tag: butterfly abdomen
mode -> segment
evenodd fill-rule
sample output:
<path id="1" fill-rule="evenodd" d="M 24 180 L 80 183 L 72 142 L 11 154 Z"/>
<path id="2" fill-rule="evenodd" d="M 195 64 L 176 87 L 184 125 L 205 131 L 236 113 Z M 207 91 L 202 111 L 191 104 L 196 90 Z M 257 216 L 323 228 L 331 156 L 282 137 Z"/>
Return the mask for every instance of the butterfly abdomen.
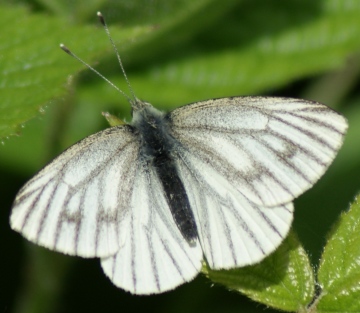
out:
<path id="1" fill-rule="evenodd" d="M 184 238 L 190 243 L 197 238 L 197 231 L 195 221 L 184 186 L 177 172 L 177 169 L 171 153 L 177 142 L 168 132 L 167 122 L 164 118 L 163 113 L 150 106 L 135 113 L 134 120 L 133 126 L 138 130 L 140 136 L 141 144 L 140 158 L 150 167 L 153 167 L 161 183 L 174 220 Z"/>

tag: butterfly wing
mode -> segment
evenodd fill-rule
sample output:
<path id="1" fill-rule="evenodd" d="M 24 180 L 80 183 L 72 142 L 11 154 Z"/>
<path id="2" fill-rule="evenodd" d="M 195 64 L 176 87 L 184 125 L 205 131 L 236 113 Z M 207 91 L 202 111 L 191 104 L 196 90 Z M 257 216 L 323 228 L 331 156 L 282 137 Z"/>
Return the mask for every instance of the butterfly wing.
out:
<path id="1" fill-rule="evenodd" d="M 137 169 L 132 187 L 130 209 L 120 228 L 120 248 L 114 256 L 102 259 L 101 263 L 104 271 L 114 284 L 121 288 L 136 294 L 149 294 L 163 292 L 174 288 L 183 283 L 192 279 L 197 275 L 201 268 L 202 252 L 200 245 L 197 241 L 190 244 L 185 240 L 174 221 L 161 183 L 153 167 L 144 162 Z"/>
<path id="2" fill-rule="evenodd" d="M 347 125 L 345 118 L 322 104 L 315 102 L 296 99 L 263 97 L 236 97 L 210 100 L 192 104 L 182 107 L 167 114 L 172 134 L 180 143 L 187 153 L 195 155 L 204 163 L 210 164 L 215 169 L 217 174 L 223 177 L 233 185 L 252 202 L 262 206 L 275 206 L 291 202 L 295 198 L 308 189 L 317 181 L 331 163 L 342 144 Z"/>
<path id="3" fill-rule="evenodd" d="M 118 237 L 120 221 L 128 209 L 128 184 L 133 174 L 132 163 L 138 159 L 139 143 L 137 138 L 129 126 L 119 126 L 104 130 L 86 138 L 71 147 L 45 167 L 26 184 L 19 192 L 15 200 L 10 219 L 11 227 L 21 233 L 29 240 L 50 249 L 72 255 L 77 255 L 85 257 L 104 257 L 114 254 L 119 248 Z"/>
<path id="4" fill-rule="evenodd" d="M 172 135 L 178 142 L 174 155 L 179 174 L 184 184 L 194 215 L 203 251 L 210 266 L 215 269 L 238 267 L 258 262 L 277 248 L 288 232 L 293 218 L 293 206 L 291 201 L 313 185 L 324 172 L 334 158 L 342 143 L 347 124 L 343 117 L 320 103 L 294 99 L 254 97 L 238 97 L 205 101 L 188 105 L 175 110 L 167 115 Z"/>
<path id="5" fill-rule="evenodd" d="M 232 268 L 257 263 L 276 249 L 286 236 L 290 228 L 293 217 L 293 204 L 289 203 L 272 207 L 266 207 L 258 205 L 252 202 L 236 189 L 209 164 L 204 163 L 192 155 L 183 151 L 177 161 L 177 165 L 193 211 L 202 248 L 209 266 L 214 269 Z"/>

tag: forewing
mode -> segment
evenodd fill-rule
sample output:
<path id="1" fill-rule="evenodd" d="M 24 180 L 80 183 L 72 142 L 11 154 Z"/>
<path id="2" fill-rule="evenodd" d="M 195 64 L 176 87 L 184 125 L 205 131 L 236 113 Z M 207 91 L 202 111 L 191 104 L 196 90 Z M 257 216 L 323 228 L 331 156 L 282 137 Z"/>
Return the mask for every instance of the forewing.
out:
<path id="1" fill-rule="evenodd" d="M 238 189 L 249 200 L 261 206 L 275 206 L 290 202 L 314 184 L 327 169 L 342 144 L 344 135 L 347 129 L 347 123 L 344 117 L 320 103 L 296 99 L 263 97 L 235 97 L 204 101 L 188 105 L 175 110 L 167 115 L 172 135 L 176 138 L 187 152 L 196 156 L 205 164 L 210 164 L 217 174 L 223 177 Z"/>
<path id="2" fill-rule="evenodd" d="M 136 173 L 134 182 L 132 186 L 131 204 L 127 215 L 119 226 L 120 250 L 113 256 L 102 259 L 101 263 L 104 271 L 115 285 L 134 294 L 147 294 L 160 293 L 174 288 L 194 278 L 201 269 L 202 251 L 197 240 L 192 243 L 188 243 L 181 234 L 172 216 L 171 211 L 166 200 L 162 186 L 153 168 L 143 163 Z"/>
<path id="3" fill-rule="evenodd" d="M 18 231 L 29 240 L 50 249 L 68 254 L 86 257 L 103 257 L 115 254 L 119 247 L 118 239 L 119 221 L 128 208 L 129 194 L 128 185 L 134 173 L 133 164 L 138 161 L 139 142 L 129 126 L 120 126 L 107 129 L 86 138 L 71 147 L 45 167 L 26 184 L 19 192 L 14 203 L 10 220 L 12 228 Z"/>
<path id="4" fill-rule="evenodd" d="M 203 162 L 185 151 L 181 151 L 177 163 L 180 175 L 183 182 L 193 211 L 202 248 L 208 263 L 212 269 L 226 269 L 248 265 L 259 262 L 277 248 L 286 236 L 290 228 L 293 217 L 293 204 L 289 203 L 272 207 L 267 207 L 256 205 L 237 190 L 223 177 L 214 170 L 211 165 Z"/>

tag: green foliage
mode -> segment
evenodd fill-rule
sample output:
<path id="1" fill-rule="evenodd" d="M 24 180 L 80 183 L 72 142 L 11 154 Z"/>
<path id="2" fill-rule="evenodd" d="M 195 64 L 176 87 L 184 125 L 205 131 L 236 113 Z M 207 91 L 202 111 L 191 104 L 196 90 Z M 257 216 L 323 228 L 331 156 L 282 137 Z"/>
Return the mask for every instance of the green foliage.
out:
<path id="1" fill-rule="evenodd" d="M 352 204 L 349 211 L 342 214 L 329 237 L 328 242 L 324 250 L 320 265 L 318 272 L 318 281 L 321 289 L 321 293 L 316 304 L 319 312 L 360 312 L 360 306 L 360 235 L 359 231 L 360 227 L 360 194 Z"/>
<path id="2" fill-rule="evenodd" d="M 349 211 L 342 214 L 331 233 L 323 253 L 317 275 L 319 291 L 315 296 L 315 282 L 312 268 L 309 262 L 308 256 L 295 236 L 291 234 L 275 252 L 259 264 L 238 269 L 225 271 L 215 271 L 204 265 L 203 271 L 208 278 L 217 283 L 224 285 L 231 290 L 235 290 L 245 294 L 250 298 L 266 305 L 288 312 L 317 312 L 321 313 L 342 312 L 360 312 L 360 237 L 359 233 L 360 221 L 360 194 L 351 206 Z"/>
<path id="3" fill-rule="evenodd" d="M 30 119 L 45 112 L 44 106 L 51 100 L 63 96 L 67 93 L 66 85 L 67 77 L 72 74 L 76 74 L 82 66 L 77 62 L 69 62 L 59 50 L 59 40 L 65 37 L 71 44 L 76 53 L 87 55 L 90 59 L 110 49 L 103 39 L 104 35 L 87 25 L 81 27 L 73 25 L 69 25 L 65 18 L 52 17 L 41 14 L 32 14 L 27 10 L 21 7 L 2 6 L 0 10 L 2 29 L 6 29 L 2 37 L 1 54 L 2 80 L 0 112 L 0 138 L 18 133 L 21 125 Z M 121 35 L 125 43 L 129 38 L 133 40 L 146 31 L 145 27 L 135 30 L 122 30 Z M 115 35 L 120 32 L 114 31 Z M 16 25 L 11 24 L 16 21 Z"/>
<path id="4" fill-rule="evenodd" d="M 148 311 L 197 312 L 258 312 L 264 309 L 259 303 L 279 310 L 305 312 L 359 312 L 359 239 L 357 230 L 360 219 L 357 201 L 341 217 L 325 243 L 323 238 L 339 213 L 359 189 L 360 157 L 360 96 L 356 87 L 360 70 L 360 2 L 352 0 L 197 0 L 92 0 L 88 1 L 36 0 L 1 0 L 0 5 L 0 138 L 0 185 L 2 198 L 0 216 L 1 263 L 0 284 L 7 286 L 0 295 L 0 310 L 11 312 L 101 312 L 105 306 L 111 311 L 146 307 Z M 113 123 L 119 123 L 115 116 L 125 121 L 130 119 L 130 108 L 125 99 L 101 79 L 59 49 L 61 42 L 129 94 L 115 56 L 103 30 L 96 19 L 98 9 L 106 17 L 136 96 L 166 111 L 180 105 L 208 98 L 256 94 L 276 94 L 322 101 L 348 116 L 350 128 L 343 148 L 327 175 L 310 191 L 296 202 L 294 230 L 277 251 L 257 265 L 229 271 L 213 271 L 204 266 L 203 272 L 213 283 L 227 287 L 211 288 L 200 278 L 168 294 L 146 298 L 127 295 L 105 280 L 98 263 L 82 260 L 80 266 L 73 265 L 74 258 L 65 258 L 24 242 L 8 228 L 8 213 L 17 190 L 29 175 L 33 174 L 51 158 L 76 141 L 108 126 L 100 112 L 109 112 Z M 79 277 L 73 278 L 88 267 L 92 269 Z M 325 245 L 318 272 L 319 253 Z M 25 252 L 20 252 L 20 243 L 26 246 Z M 239 292 L 252 299 L 249 303 Z"/>
<path id="5" fill-rule="evenodd" d="M 307 255 L 295 235 L 291 233 L 279 248 L 271 255 L 258 264 L 237 269 L 225 271 L 215 271 L 207 267 L 203 270 L 208 278 L 215 282 L 220 283 L 231 289 L 244 293 L 254 300 L 273 307 L 286 311 L 299 311 L 304 310 L 314 297 L 314 281 L 313 272 Z"/>

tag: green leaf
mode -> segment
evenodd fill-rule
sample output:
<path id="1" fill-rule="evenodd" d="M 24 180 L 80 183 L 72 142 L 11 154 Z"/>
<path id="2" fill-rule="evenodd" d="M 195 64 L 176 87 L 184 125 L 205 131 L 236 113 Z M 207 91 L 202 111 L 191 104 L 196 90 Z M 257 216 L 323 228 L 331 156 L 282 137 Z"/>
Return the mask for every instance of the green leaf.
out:
<path id="1" fill-rule="evenodd" d="M 0 139 L 19 132 L 21 125 L 35 116 L 43 113 L 46 105 L 51 100 L 67 93 L 65 83 L 68 76 L 80 70 L 83 66 L 78 62 L 70 60 L 59 49 L 60 38 L 67 40 L 76 53 L 86 56 L 90 60 L 101 53 L 110 49 L 108 41 L 104 39 L 104 33 L 96 31 L 93 27 L 89 26 L 78 27 L 70 25 L 63 19 L 37 14 L 30 14 L 25 8 L 0 6 L 0 27 L 8 31 L 3 32 L 0 47 L 0 57 L 2 78 L 1 83 L 0 124 Z M 125 43 L 128 38 L 133 38 L 140 33 L 148 32 L 149 28 L 141 29 L 129 29 L 115 32 L 114 38 L 120 33 Z M 6 27 L 14 22 L 18 23 L 19 27 Z"/>
<path id="2" fill-rule="evenodd" d="M 314 295 L 314 279 L 313 272 L 306 253 L 302 247 L 294 233 L 290 233 L 287 238 L 275 252 L 260 263 L 255 265 L 237 269 L 216 271 L 212 270 L 207 266 L 202 269 L 205 275 L 214 282 L 222 284 L 231 290 L 235 290 L 243 293 L 254 300 L 269 306 L 286 311 L 296 311 L 305 310 L 306 306 L 310 303 Z"/>
<path id="3" fill-rule="evenodd" d="M 360 29 L 359 24 L 360 6 L 358 1 L 340 1 L 324 0 L 315 2 L 303 1 L 291 1 L 291 5 L 286 5 L 281 1 L 255 1 L 238 6 L 221 24 L 216 24 L 197 37 L 195 42 L 184 48 L 180 57 L 170 58 L 161 64 L 154 64 L 150 69 L 131 77 L 132 84 L 141 92 L 141 97 L 155 103 L 174 103 L 174 106 L 203 99 L 257 93 L 283 85 L 284 83 L 339 67 L 345 62 L 348 55 L 358 50 L 360 46 Z M 217 42 L 217 49 L 211 48 L 206 42 Z M 155 89 L 163 92 L 154 94 Z"/>
<path id="4" fill-rule="evenodd" d="M 323 253 L 318 273 L 318 282 L 321 288 L 321 293 L 318 299 L 315 303 L 317 311 L 322 313 L 329 312 L 360 312 L 360 222 L 360 194 L 352 204 L 349 211 L 342 214 L 338 222 L 333 229 Z"/>

